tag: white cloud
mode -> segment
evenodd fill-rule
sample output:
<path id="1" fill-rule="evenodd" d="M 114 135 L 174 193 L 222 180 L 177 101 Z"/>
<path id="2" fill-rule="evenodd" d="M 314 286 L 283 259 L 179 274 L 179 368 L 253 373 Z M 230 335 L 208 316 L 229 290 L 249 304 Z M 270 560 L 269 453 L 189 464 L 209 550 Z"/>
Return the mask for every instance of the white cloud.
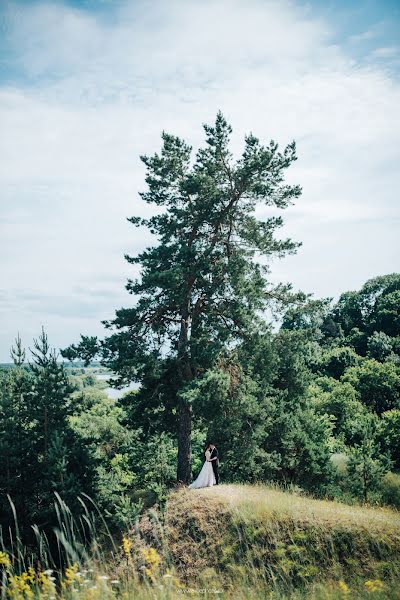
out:
<path id="1" fill-rule="evenodd" d="M 159 134 L 163 128 L 184 137 L 195 146 L 202 142 L 202 122 L 210 122 L 221 108 L 234 126 L 233 148 L 239 152 L 244 133 L 251 130 L 266 143 L 272 137 L 284 144 L 296 138 L 299 158 L 288 177 L 304 186 L 303 197 L 286 214 L 287 223 L 283 232 L 305 243 L 298 255 L 274 264 L 273 277 L 293 281 L 296 286 L 326 296 L 361 285 L 366 278 L 396 269 L 394 222 L 397 213 L 396 196 L 398 156 L 400 85 L 384 68 L 384 57 L 380 51 L 382 68 L 355 60 L 334 42 L 334 24 L 315 18 L 309 11 L 289 2 L 206 1 L 200 2 L 141 3 L 125 2 L 111 14 L 92 14 L 58 4 L 37 4 L 21 8 L 9 3 L 7 18 L 9 55 L 21 78 L 0 87 L 0 184 L 2 201 L 1 250 L 4 261 L 2 284 L 12 302 L 8 303 L 2 328 L 2 359 L 18 330 L 38 334 L 42 323 L 52 328 L 52 342 L 59 346 L 76 340 L 77 333 L 101 333 L 97 315 L 111 319 L 114 309 L 131 301 L 123 286 L 132 269 L 123 259 L 123 253 L 133 253 L 151 240 L 125 221 L 127 216 L 150 211 L 138 198 L 138 191 L 144 189 L 144 173 L 138 154 L 155 152 L 160 146 Z M 35 294 L 35 306 L 22 294 L 22 288 Z M 93 319 L 88 318 L 87 307 L 93 304 Z M 108 290 L 106 295 L 96 297 L 96 289 Z"/>
<path id="2" fill-rule="evenodd" d="M 379 58 L 384 58 L 382 59 L 390 58 L 399 57 L 399 47 L 395 46 L 391 46 L 387 47 L 381 47 L 374 49 L 371 53 L 372 56 Z"/>

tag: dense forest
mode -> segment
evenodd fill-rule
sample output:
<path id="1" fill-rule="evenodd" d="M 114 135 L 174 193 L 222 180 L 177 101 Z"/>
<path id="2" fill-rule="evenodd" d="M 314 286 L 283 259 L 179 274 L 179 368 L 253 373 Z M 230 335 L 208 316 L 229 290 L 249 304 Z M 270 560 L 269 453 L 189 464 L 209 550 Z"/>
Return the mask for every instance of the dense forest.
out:
<path id="1" fill-rule="evenodd" d="M 297 159 L 294 141 L 281 152 L 275 142 L 263 147 L 255 136 L 247 135 L 242 156 L 235 162 L 229 149 L 231 128 L 220 112 L 213 127 L 205 125 L 206 143 L 192 163 L 190 145 L 164 132 L 161 154 L 141 157 L 147 169 L 147 191 L 140 196 L 157 210 L 152 218 L 130 217 L 132 225 L 147 228 L 159 242 L 126 261 L 141 268 L 139 279 L 129 279 L 126 288 L 137 300 L 133 307 L 117 310 L 115 320 L 102 322 L 112 333 L 103 340 L 83 335 L 80 342 L 61 350 L 64 364 L 50 344 L 44 329 L 34 343 L 29 364 L 19 335 L 11 352 L 14 366 L 0 372 L 0 451 L 2 467 L 0 478 L 1 525 L 6 533 L 14 505 L 21 531 L 31 542 L 33 525 L 48 531 L 55 524 L 54 491 L 74 510 L 79 510 L 81 494 L 88 494 L 106 517 L 111 528 L 127 527 L 146 506 L 163 502 L 171 485 L 188 483 L 201 466 L 205 440 L 213 440 L 220 450 L 222 482 L 272 482 L 303 490 L 317 496 L 347 501 L 400 505 L 400 274 L 389 274 L 368 280 L 360 290 L 343 293 L 336 302 L 293 291 L 290 285 L 271 286 L 269 280 L 270 260 L 296 251 L 298 243 L 275 236 L 283 221 L 278 213 L 302 195 L 299 186 L 285 184 L 284 171 Z M 114 374 L 113 385 L 121 387 L 135 380 L 140 385 L 117 400 L 109 397 L 88 366 L 94 360 Z M 266 220 L 256 218 L 254 210 L 261 203 L 271 212 Z"/>

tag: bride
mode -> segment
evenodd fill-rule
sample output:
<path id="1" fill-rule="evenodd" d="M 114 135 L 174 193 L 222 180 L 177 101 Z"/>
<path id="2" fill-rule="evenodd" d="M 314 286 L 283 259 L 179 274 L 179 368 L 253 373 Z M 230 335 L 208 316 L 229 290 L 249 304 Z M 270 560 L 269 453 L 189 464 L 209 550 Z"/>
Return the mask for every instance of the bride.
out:
<path id="1" fill-rule="evenodd" d="M 207 444 L 205 452 L 205 457 L 206 459 L 200 472 L 196 480 L 195 480 L 189 485 L 189 489 L 195 489 L 199 488 L 212 486 L 216 484 L 216 481 L 213 469 L 211 460 L 210 459 L 211 455 L 210 444 Z"/>

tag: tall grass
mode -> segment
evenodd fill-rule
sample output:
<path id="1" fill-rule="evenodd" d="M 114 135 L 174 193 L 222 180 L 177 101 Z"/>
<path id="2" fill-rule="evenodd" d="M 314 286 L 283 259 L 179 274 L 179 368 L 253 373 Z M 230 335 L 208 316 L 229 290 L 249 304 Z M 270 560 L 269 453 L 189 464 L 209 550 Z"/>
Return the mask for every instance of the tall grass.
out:
<path id="1" fill-rule="evenodd" d="M 327 593 L 328 597 L 349 594 L 353 597 L 384 593 L 389 597 L 400 590 L 400 513 L 386 509 L 371 509 L 312 499 L 264 486 L 234 485 L 222 485 L 218 487 L 193 491 L 181 491 L 170 501 L 166 521 L 172 532 L 169 546 L 179 573 L 185 580 L 192 580 L 196 573 L 200 573 L 199 579 L 215 574 L 227 589 L 242 582 L 247 589 L 259 589 L 287 597 Z M 184 559 L 182 549 L 191 549 Z"/>
<path id="2" fill-rule="evenodd" d="M 121 532 L 117 539 L 111 534 L 103 517 L 93 501 L 85 495 L 80 498 L 81 514 L 73 515 L 60 496 L 56 493 L 54 507 L 58 522 L 50 537 L 33 524 L 37 547 L 27 549 L 20 538 L 16 512 L 10 498 L 13 522 L 6 534 L 10 542 L 7 547 L 1 531 L 0 572 L 1 596 L 3 600 L 44 600 L 167 599 L 186 597 L 244 599 L 254 598 L 335 600 L 341 598 L 399 598 L 400 546 L 400 514 L 382 509 L 367 509 L 314 500 L 262 486 L 222 485 L 217 487 L 200 490 L 179 489 L 171 493 L 162 520 L 156 509 L 148 511 L 127 531 Z"/>

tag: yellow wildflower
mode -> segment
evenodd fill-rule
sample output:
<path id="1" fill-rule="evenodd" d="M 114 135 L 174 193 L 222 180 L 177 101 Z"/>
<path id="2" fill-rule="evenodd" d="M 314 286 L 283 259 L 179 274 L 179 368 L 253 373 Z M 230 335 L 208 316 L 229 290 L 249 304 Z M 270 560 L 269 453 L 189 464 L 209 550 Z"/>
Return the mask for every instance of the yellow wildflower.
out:
<path id="1" fill-rule="evenodd" d="M 130 554 L 132 549 L 132 543 L 130 539 L 125 536 L 122 539 L 122 547 L 124 552 L 127 557 L 129 557 Z"/>
<path id="2" fill-rule="evenodd" d="M 79 564 L 75 563 L 73 565 L 66 568 L 63 582 L 62 583 L 62 587 L 73 587 L 76 581 L 80 581 L 81 577 L 81 575 L 78 571 L 78 565 Z"/>
<path id="3" fill-rule="evenodd" d="M 29 566 L 28 572 L 23 572 L 20 576 L 16 575 L 10 575 L 8 579 L 8 586 L 7 593 L 9 597 L 13 600 L 30 600 L 33 596 L 33 592 L 30 585 L 34 583 L 35 575 L 33 568 Z"/>
<path id="4" fill-rule="evenodd" d="M 10 567 L 11 566 L 11 562 L 9 557 L 8 554 L 2 551 L 0 551 L 0 565 L 4 566 L 6 569 Z"/>
<path id="5" fill-rule="evenodd" d="M 338 586 L 343 595 L 348 595 L 350 592 L 350 590 L 347 584 L 342 580 L 340 580 L 338 584 Z"/>
<path id="6" fill-rule="evenodd" d="M 160 556 L 155 548 L 149 547 L 151 548 L 142 548 L 141 551 L 142 557 L 146 565 L 144 571 L 148 577 L 153 578 L 156 572 L 161 561 Z"/>
<path id="7" fill-rule="evenodd" d="M 30 566 L 28 569 L 27 576 L 26 574 L 26 578 L 32 585 L 35 581 L 35 577 L 36 578 L 34 569 Z"/>
<path id="8" fill-rule="evenodd" d="M 48 570 L 43 572 L 39 572 L 37 578 L 37 582 L 39 586 L 42 593 L 48 595 L 52 594 L 53 596 L 55 593 L 55 585 L 51 576 L 52 570 Z"/>
<path id="9" fill-rule="evenodd" d="M 384 591 L 384 584 L 381 580 L 377 579 L 373 580 L 370 580 L 366 581 L 364 585 L 369 593 Z"/>

